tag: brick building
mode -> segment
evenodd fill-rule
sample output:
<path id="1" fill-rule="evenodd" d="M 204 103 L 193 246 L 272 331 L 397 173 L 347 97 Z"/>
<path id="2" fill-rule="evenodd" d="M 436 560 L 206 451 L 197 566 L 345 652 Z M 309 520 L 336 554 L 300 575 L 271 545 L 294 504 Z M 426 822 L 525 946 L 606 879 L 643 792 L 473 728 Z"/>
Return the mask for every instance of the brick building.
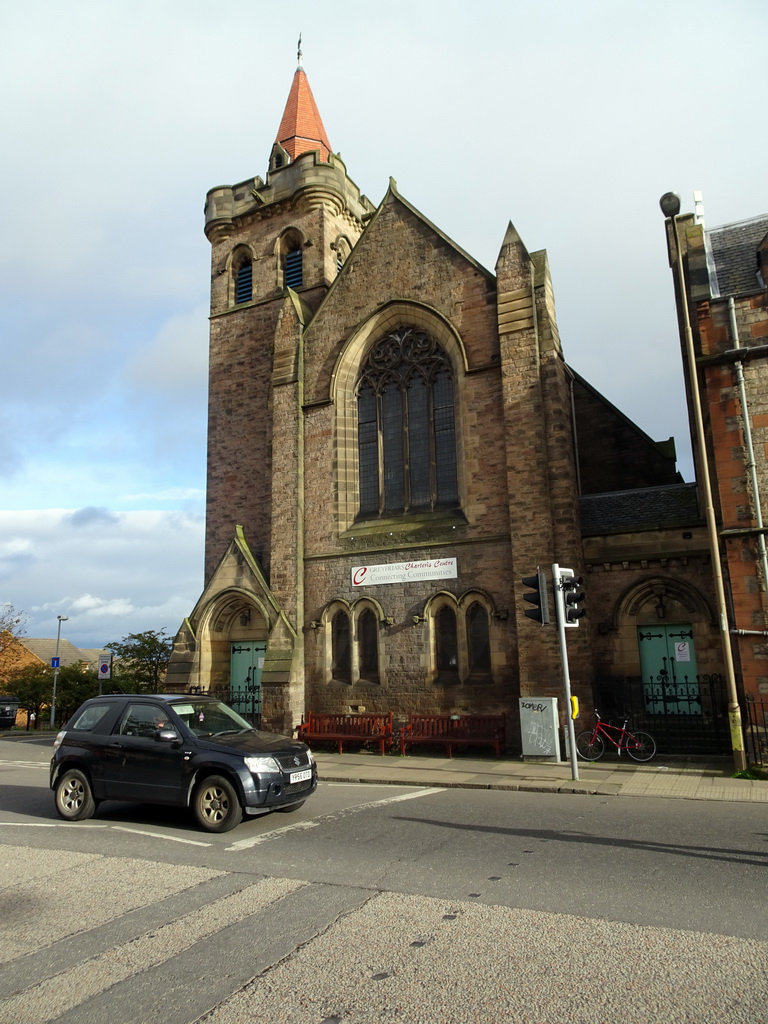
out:
<path id="1" fill-rule="evenodd" d="M 589 612 L 579 628 L 567 631 L 573 691 L 587 704 L 630 680 L 642 689 L 642 676 L 664 682 L 669 650 L 675 643 L 690 675 L 720 670 L 706 539 L 694 486 L 679 480 L 672 439 L 656 443 L 594 390 L 564 360 L 546 251 L 530 252 L 510 222 L 493 272 L 487 270 L 408 202 L 392 180 L 378 207 L 361 193 L 332 149 L 304 72 L 299 66 L 269 159 L 268 174 L 208 193 L 205 230 L 212 247 L 207 524 L 204 592 L 176 636 L 167 683 L 173 688 L 234 689 L 260 703 L 265 724 L 289 732 L 307 711 L 507 712 L 514 723 L 519 696 L 560 694 L 561 671 L 556 631 L 525 616 L 521 578 L 556 562 L 584 575 Z M 660 700 L 647 691 L 645 703 L 658 714 L 697 707 L 688 678 Z"/>
<path id="2" fill-rule="evenodd" d="M 676 218 L 694 352 L 696 381 L 702 405 L 707 467 L 710 478 L 725 588 L 726 610 L 736 677 L 741 692 L 757 698 L 768 696 L 768 604 L 765 593 L 768 576 L 764 520 L 768 488 L 768 215 L 708 229 L 700 210 Z M 671 267 L 678 267 L 675 234 L 668 219 L 667 224 Z M 681 314 L 681 338 L 685 338 L 680 281 L 676 276 L 677 303 Z M 687 389 L 691 393 L 690 368 L 685 360 Z M 691 429 L 698 461 L 700 457 L 695 430 Z"/>

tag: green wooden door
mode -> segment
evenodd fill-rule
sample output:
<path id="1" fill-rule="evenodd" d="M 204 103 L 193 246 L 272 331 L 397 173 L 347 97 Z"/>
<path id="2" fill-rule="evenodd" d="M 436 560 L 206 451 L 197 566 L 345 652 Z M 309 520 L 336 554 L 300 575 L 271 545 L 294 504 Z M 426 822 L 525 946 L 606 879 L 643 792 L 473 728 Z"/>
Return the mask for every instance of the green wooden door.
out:
<path id="1" fill-rule="evenodd" d="M 701 715 L 701 708 L 693 634 L 690 624 L 663 625 L 638 627 L 638 637 L 646 712 L 650 714 L 685 715 Z"/>
<path id="2" fill-rule="evenodd" d="M 252 722 L 257 722 L 262 710 L 261 678 L 264 663 L 266 642 L 256 642 L 240 641 L 231 643 L 230 684 L 230 704 L 241 714 Z"/>

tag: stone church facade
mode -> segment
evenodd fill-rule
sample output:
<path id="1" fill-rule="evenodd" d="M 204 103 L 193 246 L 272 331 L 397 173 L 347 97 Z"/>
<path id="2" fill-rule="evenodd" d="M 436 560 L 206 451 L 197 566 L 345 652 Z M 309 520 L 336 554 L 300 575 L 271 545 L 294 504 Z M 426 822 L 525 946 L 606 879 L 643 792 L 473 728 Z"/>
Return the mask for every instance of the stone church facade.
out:
<path id="1" fill-rule="evenodd" d="M 720 671 L 707 543 L 695 488 L 677 475 L 673 441 L 654 442 L 566 364 L 555 314 L 553 283 L 545 251 L 530 252 L 511 223 L 506 227 L 493 273 L 483 267 L 402 196 L 393 180 L 378 207 L 361 194 L 329 142 L 305 73 L 297 69 L 266 174 L 208 193 L 205 230 L 212 247 L 207 517 L 204 591 L 176 637 L 167 681 L 170 689 L 237 690 L 254 695 L 266 726 L 290 733 L 308 710 L 469 713 L 507 713 L 512 749 L 519 696 L 560 696 L 562 675 L 556 629 L 526 617 L 522 578 L 559 562 L 583 576 L 588 614 L 568 635 L 571 686 L 587 709 L 617 681 L 664 670 L 660 642 L 654 639 L 658 668 L 650 668 L 641 643 L 650 626 L 669 645 L 681 630 L 696 673 Z"/>

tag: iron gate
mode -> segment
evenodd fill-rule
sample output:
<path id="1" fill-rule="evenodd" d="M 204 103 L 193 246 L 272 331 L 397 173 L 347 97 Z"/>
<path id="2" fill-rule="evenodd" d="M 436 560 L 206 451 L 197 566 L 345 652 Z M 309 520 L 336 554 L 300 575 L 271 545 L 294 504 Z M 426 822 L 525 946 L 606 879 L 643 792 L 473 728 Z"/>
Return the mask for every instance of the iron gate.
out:
<path id="1" fill-rule="evenodd" d="M 659 753 L 669 755 L 710 756 L 728 756 L 731 752 L 727 692 L 723 677 L 718 674 L 702 674 L 685 681 L 688 693 L 684 701 L 679 681 L 674 684 L 674 692 L 666 693 L 667 681 L 658 677 L 604 677 L 594 682 L 594 691 L 596 706 L 603 717 L 619 719 L 624 715 L 630 715 L 633 728 L 648 731 L 656 739 Z"/>

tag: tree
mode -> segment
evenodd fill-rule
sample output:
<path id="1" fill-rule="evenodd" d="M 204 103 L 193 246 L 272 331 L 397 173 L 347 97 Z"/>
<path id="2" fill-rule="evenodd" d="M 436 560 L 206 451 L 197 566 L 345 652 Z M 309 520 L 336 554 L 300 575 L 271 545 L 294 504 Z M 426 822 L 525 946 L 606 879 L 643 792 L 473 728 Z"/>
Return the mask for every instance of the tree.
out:
<path id="1" fill-rule="evenodd" d="M 93 670 L 78 664 L 61 667 L 57 680 L 56 709 L 56 717 L 59 723 L 65 723 L 85 700 L 98 695 L 99 691 L 99 678 Z"/>
<path id="2" fill-rule="evenodd" d="M 19 654 L 19 637 L 23 635 L 26 616 L 17 610 L 10 604 L 1 604 L 0 609 L 0 674 L 7 676 Z"/>
<path id="3" fill-rule="evenodd" d="M 115 654 L 112 673 L 114 682 L 124 690 L 154 693 L 158 692 L 160 684 L 164 677 L 173 646 L 164 629 L 157 631 L 151 630 L 140 633 L 127 635 L 120 641 L 111 642 L 105 646 Z"/>
<path id="4" fill-rule="evenodd" d="M 18 700 L 20 708 L 27 711 L 28 716 L 35 714 L 35 728 L 38 727 L 43 709 L 49 709 L 52 697 L 53 675 L 51 669 L 44 665 L 29 665 L 10 673 L 6 687 L 7 691 L 14 694 Z"/>

